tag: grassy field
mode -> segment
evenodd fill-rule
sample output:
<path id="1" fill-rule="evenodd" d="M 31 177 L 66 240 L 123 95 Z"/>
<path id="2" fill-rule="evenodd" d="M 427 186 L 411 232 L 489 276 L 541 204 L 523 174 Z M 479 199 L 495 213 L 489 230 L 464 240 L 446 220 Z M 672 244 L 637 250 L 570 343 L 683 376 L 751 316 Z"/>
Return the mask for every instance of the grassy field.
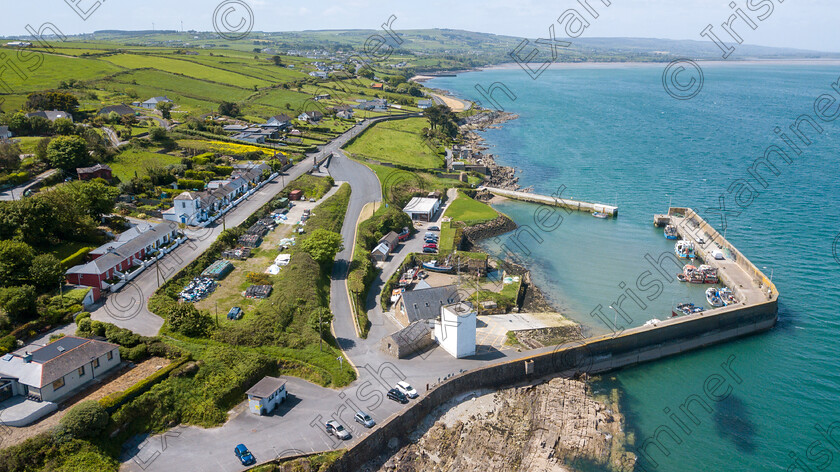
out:
<path id="1" fill-rule="evenodd" d="M 421 137 L 421 130 L 429 126 L 428 120 L 424 118 L 412 118 L 408 119 L 379 123 L 371 127 L 345 148 L 348 152 L 383 162 L 388 162 L 421 169 L 433 169 L 442 167 L 444 163 L 443 157 L 428 147 Z"/>
<path id="2" fill-rule="evenodd" d="M 5 84 L 16 93 L 20 93 L 54 88 L 58 87 L 59 82 L 71 78 L 78 80 L 90 80 L 99 78 L 122 70 L 121 66 L 99 59 L 66 57 L 46 54 L 43 56 L 43 63 L 32 72 L 28 72 L 20 76 L 15 73 L 5 73 L 2 77 Z M 19 67 L 27 71 L 39 62 L 31 58 L 26 62 L 15 62 Z"/>
<path id="3" fill-rule="evenodd" d="M 405 187 L 415 188 L 427 191 L 444 191 L 449 188 L 456 187 L 465 187 L 465 184 L 456 180 L 440 178 L 428 173 L 418 172 L 412 172 L 400 169 L 373 164 L 365 162 L 368 167 L 376 173 L 382 187 L 383 197 L 386 202 L 393 203 L 400 198 L 400 194 L 394 189 Z"/>
<path id="4" fill-rule="evenodd" d="M 150 68 L 183 75 L 194 78 L 243 88 L 264 87 L 273 83 L 256 76 L 251 76 L 193 62 L 174 58 L 153 55 L 119 54 L 118 55 L 108 56 L 105 60 L 120 67 L 132 69 Z"/>
<path id="5" fill-rule="evenodd" d="M 447 209 L 444 216 L 451 217 L 453 221 L 461 221 L 469 225 L 477 224 L 492 220 L 499 216 L 498 212 L 488 205 L 478 201 L 474 200 L 461 192 L 459 192 L 458 196 L 450 205 Z"/>
<path id="6" fill-rule="evenodd" d="M 147 169 L 156 166 L 164 166 L 172 164 L 177 164 L 181 162 L 180 158 L 166 154 L 160 154 L 152 152 L 130 149 L 119 154 L 115 161 L 109 164 L 113 171 L 113 175 L 117 177 L 123 182 L 127 181 L 136 176 L 142 177 L 147 175 Z"/>
<path id="7" fill-rule="evenodd" d="M 245 144 L 222 142 L 224 141 L 204 141 L 196 139 L 186 139 L 177 141 L 181 147 L 197 150 L 203 152 L 214 152 L 222 154 L 229 154 L 235 156 L 239 154 L 243 154 L 256 151 L 261 152 L 268 157 L 274 156 L 274 152 L 270 149 Z M 284 154 L 281 150 L 277 153 Z"/>

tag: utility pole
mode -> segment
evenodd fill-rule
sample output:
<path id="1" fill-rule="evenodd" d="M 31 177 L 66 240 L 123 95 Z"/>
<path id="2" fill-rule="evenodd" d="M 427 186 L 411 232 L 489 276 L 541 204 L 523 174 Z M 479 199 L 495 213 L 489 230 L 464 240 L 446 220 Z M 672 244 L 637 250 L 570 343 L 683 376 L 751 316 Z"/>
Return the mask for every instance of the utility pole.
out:
<path id="1" fill-rule="evenodd" d="M 322 347 L 323 335 L 323 327 L 322 316 L 323 310 L 319 309 L 319 351 L 323 351 Z"/>

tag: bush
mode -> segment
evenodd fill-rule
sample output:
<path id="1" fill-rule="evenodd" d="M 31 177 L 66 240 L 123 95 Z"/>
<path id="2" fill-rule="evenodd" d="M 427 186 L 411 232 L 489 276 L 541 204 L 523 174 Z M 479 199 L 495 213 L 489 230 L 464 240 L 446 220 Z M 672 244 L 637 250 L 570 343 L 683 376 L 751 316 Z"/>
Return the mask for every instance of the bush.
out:
<path id="1" fill-rule="evenodd" d="M 109 420 L 109 416 L 106 410 L 98 402 L 91 400 L 81 402 L 70 409 L 60 421 L 62 432 L 74 438 L 89 438 L 96 437 L 104 431 L 108 424 Z"/>
<path id="2" fill-rule="evenodd" d="M 6 354 L 6 353 L 10 352 L 15 349 L 16 345 L 16 339 L 13 335 L 8 335 L 0 339 L 0 355 Z"/>
<path id="3" fill-rule="evenodd" d="M 87 255 L 94 247 L 85 247 L 77 251 L 70 256 L 62 260 L 61 264 L 64 269 L 68 269 L 73 266 L 81 264 Z"/>
<path id="4" fill-rule="evenodd" d="M 136 363 L 144 360 L 149 357 L 147 345 L 143 344 L 139 344 L 133 347 L 129 348 L 121 346 L 119 347 L 121 359 Z"/>
<path id="5" fill-rule="evenodd" d="M 184 189 L 189 190 L 193 189 L 202 190 L 204 189 L 205 184 L 203 180 L 179 179 L 177 181 L 179 189 Z"/>
<path id="6" fill-rule="evenodd" d="M 194 305 L 187 303 L 179 304 L 169 313 L 168 322 L 173 330 L 190 337 L 197 337 L 206 336 L 209 332 L 212 326 L 213 322 L 212 318 L 208 315 L 199 311 Z"/>
<path id="7" fill-rule="evenodd" d="M 24 318 L 35 314 L 36 310 L 35 304 L 36 294 L 34 287 L 30 285 L 22 285 L 24 286 L 0 288 L 0 309 L 6 313 L 13 319 L 19 321 Z"/>

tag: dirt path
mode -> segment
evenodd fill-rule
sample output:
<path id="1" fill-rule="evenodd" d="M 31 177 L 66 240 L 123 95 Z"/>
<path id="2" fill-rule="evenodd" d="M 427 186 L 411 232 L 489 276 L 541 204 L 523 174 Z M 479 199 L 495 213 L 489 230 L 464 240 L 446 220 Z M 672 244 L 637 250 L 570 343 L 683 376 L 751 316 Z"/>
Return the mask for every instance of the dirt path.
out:
<path id="1" fill-rule="evenodd" d="M 49 430 L 58 425 L 60 420 L 71 406 L 81 401 L 88 400 L 98 400 L 112 393 L 126 390 L 126 389 L 149 376 L 153 373 L 169 364 L 170 360 L 163 358 L 153 357 L 118 375 L 100 386 L 94 386 L 69 399 L 60 405 L 60 409 L 54 413 L 29 426 L 17 428 L 8 428 L 9 435 L 3 438 L 2 443 L 3 448 L 17 444 L 27 439 Z"/>

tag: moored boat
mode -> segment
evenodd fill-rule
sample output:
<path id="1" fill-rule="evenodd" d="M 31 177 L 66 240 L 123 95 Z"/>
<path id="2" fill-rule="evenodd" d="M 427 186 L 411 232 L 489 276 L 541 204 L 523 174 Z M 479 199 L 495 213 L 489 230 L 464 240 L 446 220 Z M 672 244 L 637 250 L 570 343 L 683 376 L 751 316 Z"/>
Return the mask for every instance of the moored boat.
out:
<path id="1" fill-rule="evenodd" d="M 694 247 L 694 243 L 690 241 L 684 240 L 679 240 L 675 245 L 675 252 L 678 258 L 686 258 L 691 259 L 695 258 Z"/>
<path id="2" fill-rule="evenodd" d="M 678 237 L 677 229 L 676 226 L 670 224 L 665 227 L 664 231 L 664 235 L 665 239 L 672 240 L 676 240 Z"/>
<path id="3" fill-rule="evenodd" d="M 714 307 L 721 307 L 725 305 L 721 298 L 718 294 L 718 289 L 714 288 L 715 287 L 710 287 L 705 293 L 708 303 Z"/>
<path id="4" fill-rule="evenodd" d="M 688 302 L 686 303 L 682 303 L 677 305 L 675 309 L 672 310 L 672 317 L 683 315 L 688 315 L 704 311 L 704 308 L 695 305 L 692 303 Z"/>
<path id="5" fill-rule="evenodd" d="M 732 290 L 727 287 L 723 287 L 718 291 L 718 295 L 724 305 L 728 305 L 737 303 L 737 299 L 734 296 Z"/>
<path id="6" fill-rule="evenodd" d="M 606 219 L 610 217 L 610 215 L 609 214 L 604 212 L 597 211 L 592 213 L 592 216 L 597 218 Z"/>

